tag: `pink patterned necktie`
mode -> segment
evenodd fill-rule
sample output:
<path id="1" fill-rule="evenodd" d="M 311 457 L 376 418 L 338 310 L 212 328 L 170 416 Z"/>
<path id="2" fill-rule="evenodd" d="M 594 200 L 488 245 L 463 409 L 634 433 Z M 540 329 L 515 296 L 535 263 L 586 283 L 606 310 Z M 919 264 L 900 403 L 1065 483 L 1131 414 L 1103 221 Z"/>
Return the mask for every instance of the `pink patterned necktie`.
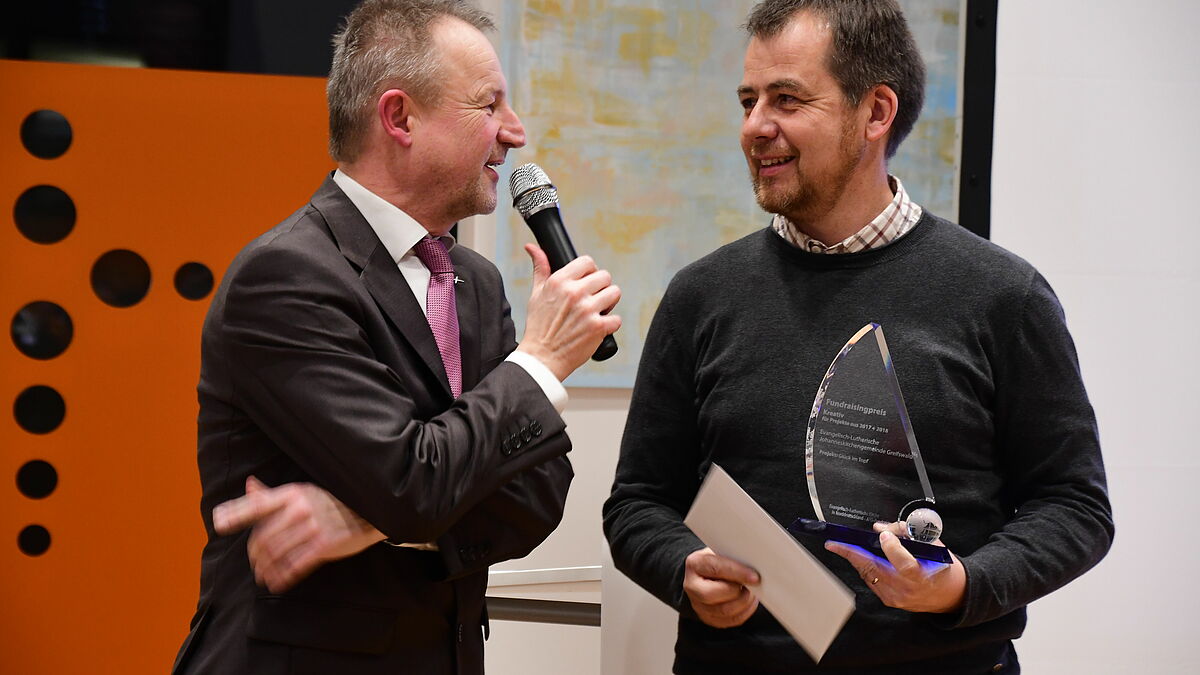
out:
<path id="1" fill-rule="evenodd" d="M 456 399 L 462 394 L 461 359 L 459 336 L 459 326 L 456 308 L 454 284 L 454 269 L 445 245 L 440 239 L 425 237 L 414 246 L 414 251 L 419 260 L 430 270 L 431 275 L 427 291 L 426 316 L 440 353 L 453 395 Z"/>

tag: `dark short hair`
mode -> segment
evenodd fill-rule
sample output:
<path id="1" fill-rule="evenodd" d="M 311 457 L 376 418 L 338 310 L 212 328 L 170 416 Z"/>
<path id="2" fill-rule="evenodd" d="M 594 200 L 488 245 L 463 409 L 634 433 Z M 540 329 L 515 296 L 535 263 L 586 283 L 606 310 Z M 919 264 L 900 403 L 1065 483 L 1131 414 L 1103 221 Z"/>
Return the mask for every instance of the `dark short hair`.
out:
<path id="1" fill-rule="evenodd" d="M 334 54 L 327 84 L 330 136 L 330 153 L 335 161 L 352 161 L 357 158 L 379 95 L 391 88 L 403 89 L 416 99 L 434 104 L 440 99 L 441 60 L 435 52 L 431 29 L 435 22 L 445 17 L 458 19 L 482 31 L 494 30 L 494 25 L 488 14 L 461 0 L 365 0 L 346 17 L 344 26 L 333 38 Z"/>
<path id="2" fill-rule="evenodd" d="M 856 106 L 869 89 L 884 83 L 896 92 L 898 107 L 887 146 L 887 156 L 891 157 L 915 124 L 923 105 L 925 85 L 925 66 L 899 5 L 895 0 L 765 0 L 753 8 L 744 27 L 752 37 L 767 39 L 777 36 L 787 27 L 796 13 L 803 11 L 814 12 L 828 21 L 832 32 L 832 42 L 827 64 L 848 102 Z"/>

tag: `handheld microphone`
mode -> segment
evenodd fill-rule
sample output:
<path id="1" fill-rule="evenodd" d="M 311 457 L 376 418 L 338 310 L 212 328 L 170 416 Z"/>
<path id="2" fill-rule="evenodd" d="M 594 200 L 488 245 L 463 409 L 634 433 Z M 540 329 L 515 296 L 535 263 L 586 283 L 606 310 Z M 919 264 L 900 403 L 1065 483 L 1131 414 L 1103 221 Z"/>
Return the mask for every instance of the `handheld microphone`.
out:
<path id="1" fill-rule="evenodd" d="M 546 254 L 552 271 L 556 271 L 578 257 L 563 224 L 560 213 L 557 192 L 544 171 L 537 164 L 527 163 L 515 169 L 510 177 L 510 191 L 514 199 L 513 204 L 532 231 L 538 244 Z M 613 356 L 619 350 L 613 335 L 607 335 L 591 358 L 596 361 L 603 361 Z"/>

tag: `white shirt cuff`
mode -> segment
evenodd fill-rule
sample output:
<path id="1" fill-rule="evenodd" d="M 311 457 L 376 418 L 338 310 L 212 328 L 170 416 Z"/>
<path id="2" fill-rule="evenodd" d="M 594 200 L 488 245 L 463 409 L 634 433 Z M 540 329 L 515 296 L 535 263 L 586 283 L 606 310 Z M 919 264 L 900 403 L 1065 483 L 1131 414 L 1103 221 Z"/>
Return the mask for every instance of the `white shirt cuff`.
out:
<path id="1" fill-rule="evenodd" d="M 505 360 L 520 366 L 533 378 L 543 391 L 547 398 L 559 414 L 564 411 L 568 401 L 568 394 L 565 388 L 553 373 L 537 358 L 525 352 L 513 351 Z"/>

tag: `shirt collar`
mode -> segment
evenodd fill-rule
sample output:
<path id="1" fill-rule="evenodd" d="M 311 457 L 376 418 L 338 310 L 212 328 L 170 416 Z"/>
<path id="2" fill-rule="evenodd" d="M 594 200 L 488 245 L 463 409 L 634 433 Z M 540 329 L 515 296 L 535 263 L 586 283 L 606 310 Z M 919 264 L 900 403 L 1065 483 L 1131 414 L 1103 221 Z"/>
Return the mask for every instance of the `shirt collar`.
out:
<path id="1" fill-rule="evenodd" d="M 333 179 L 375 232 L 395 263 L 399 263 L 401 259 L 413 254 L 412 249 L 415 244 L 428 235 L 428 231 L 421 225 L 402 210 L 369 190 L 339 169 L 334 172 Z M 440 237 L 449 252 L 455 245 L 455 238 L 448 234 Z"/>
<path id="2" fill-rule="evenodd" d="M 920 219 L 923 211 L 922 207 L 911 200 L 898 178 L 889 175 L 889 184 L 894 194 L 893 199 L 878 216 L 860 230 L 834 245 L 827 245 L 807 235 L 786 217 L 776 214 L 772 221 L 772 228 L 786 241 L 796 247 L 809 252 L 827 254 L 852 253 L 882 247 L 896 240 L 912 229 Z"/>

